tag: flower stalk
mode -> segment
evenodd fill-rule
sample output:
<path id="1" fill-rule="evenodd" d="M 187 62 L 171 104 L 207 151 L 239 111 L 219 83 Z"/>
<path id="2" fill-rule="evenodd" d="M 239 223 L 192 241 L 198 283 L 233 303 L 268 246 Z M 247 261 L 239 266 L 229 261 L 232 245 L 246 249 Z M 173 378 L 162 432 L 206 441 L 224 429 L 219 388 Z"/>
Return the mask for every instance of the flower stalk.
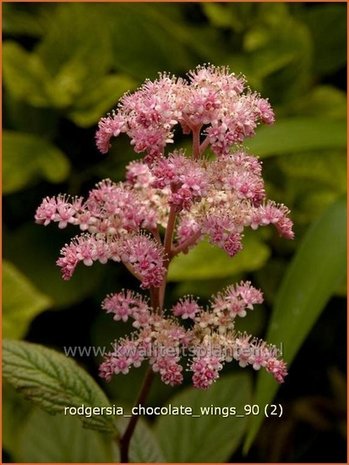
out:
<path id="1" fill-rule="evenodd" d="M 119 440 L 120 448 L 120 459 L 121 463 L 129 463 L 129 449 L 131 440 L 139 419 L 139 415 L 132 415 L 132 416 L 124 432 Z M 154 377 L 154 373 L 149 367 L 144 378 L 143 383 L 136 401 L 134 405 L 144 405 L 152 384 Z"/>

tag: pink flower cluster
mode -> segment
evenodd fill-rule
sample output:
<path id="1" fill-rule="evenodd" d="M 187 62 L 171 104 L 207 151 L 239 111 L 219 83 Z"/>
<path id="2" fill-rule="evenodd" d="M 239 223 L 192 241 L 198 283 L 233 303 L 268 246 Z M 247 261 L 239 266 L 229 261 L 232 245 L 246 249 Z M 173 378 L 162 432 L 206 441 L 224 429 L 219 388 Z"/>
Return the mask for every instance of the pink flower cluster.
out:
<path id="1" fill-rule="evenodd" d="M 163 265 L 163 252 L 159 244 L 153 241 L 151 237 L 140 232 L 144 230 L 153 231 L 160 221 L 158 217 L 158 207 L 162 203 L 160 198 L 152 198 L 152 206 L 149 205 L 150 200 L 145 199 L 126 183 L 117 184 L 107 179 L 99 183 L 90 193 L 86 201 L 81 198 L 72 198 L 60 195 L 56 198 L 45 198 L 37 210 L 35 217 L 37 223 L 47 225 L 51 222 L 57 222 L 60 228 L 64 228 L 69 224 L 77 226 L 85 233 L 76 237 L 62 248 L 60 257 L 57 261 L 57 265 L 61 267 L 63 279 L 70 279 L 73 274 L 78 263 L 82 261 L 85 266 L 91 266 L 95 260 L 105 264 L 108 260 L 121 261 L 131 268 L 133 272 L 142 282 L 142 287 L 147 288 L 153 286 L 158 287 L 162 282 L 165 272 Z"/>
<path id="2" fill-rule="evenodd" d="M 241 366 L 252 365 L 255 370 L 265 368 L 278 382 L 282 382 L 287 373 L 285 363 L 279 359 L 280 353 L 276 348 L 246 334 L 240 334 L 235 329 L 235 316 L 245 317 L 247 308 L 252 310 L 254 305 L 263 302 L 262 293 L 247 282 L 242 282 L 238 285 L 228 287 L 224 292 L 213 297 L 210 308 L 204 309 L 190 296 L 183 298 L 171 308 L 168 315 L 156 313 L 147 303 L 142 296 L 123 291 L 109 296 L 104 300 L 102 307 L 114 315 L 114 319 L 126 321 L 131 318 L 136 331 L 129 337 L 114 342 L 112 351 L 108 353 L 100 368 L 100 375 L 108 381 L 114 374 L 127 373 L 131 367 L 138 367 L 147 358 L 154 372 L 158 372 L 163 382 L 172 385 L 180 384 L 183 378 L 181 360 L 187 361 L 187 370 L 191 372 L 193 385 L 198 388 L 208 388 L 218 377 L 224 363 L 237 360 Z M 184 328 L 174 316 L 192 321 L 190 328 Z"/>
<path id="3" fill-rule="evenodd" d="M 156 161 L 151 170 L 154 177 L 152 186 L 159 189 L 166 187 L 170 188 L 170 194 L 168 199 L 169 205 L 174 206 L 177 211 L 185 210 L 189 210 L 193 202 L 200 199 L 206 195 L 209 181 L 206 171 L 202 165 L 188 158 L 183 153 L 173 152 L 168 158 L 160 157 Z"/>
<path id="4" fill-rule="evenodd" d="M 259 122 L 270 124 L 274 122 L 274 114 L 268 101 L 246 87 L 244 78 L 231 73 L 227 67 L 200 66 L 188 74 L 188 80 L 163 74 L 154 82 L 146 81 L 139 90 L 122 98 L 116 111 L 100 121 L 96 137 L 97 146 L 102 153 L 108 152 L 111 138 L 124 132 L 130 137 L 136 153 L 147 152 L 146 161 L 152 161 L 163 154 L 165 146 L 173 141 L 175 127 L 179 124 L 185 133 L 202 128 L 206 138 L 204 144 L 210 145 L 216 155 L 228 154 L 231 146 L 253 135 Z"/>
<path id="5" fill-rule="evenodd" d="M 173 245 L 173 254 L 176 250 L 185 251 L 206 236 L 212 242 L 233 257 L 242 247 L 243 231 L 245 227 L 256 229 L 273 223 L 280 234 L 288 238 L 293 238 L 292 224 L 287 207 L 265 199 L 264 183 L 261 174 L 261 163 L 255 158 L 241 151 L 206 163 L 202 160 L 193 160 L 180 153 L 171 154 L 168 158 L 162 157 L 151 167 L 141 162 L 132 162 L 127 168 L 127 182 L 116 184 L 109 180 L 102 181 L 90 193 L 86 201 L 80 197 L 71 198 L 60 195 L 56 198 L 45 198 L 37 210 L 35 217 L 37 223 L 47 225 L 51 222 L 57 222 L 60 228 L 64 228 L 69 224 L 77 226 L 85 233 L 61 249 L 62 256 L 57 262 L 65 279 L 70 279 L 79 261 L 89 266 L 97 260 L 103 263 L 110 259 L 135 265 L 135 273 L 143 283 L 143 287 L 158 287 L 164 275 L 163 262 L 164 256 L 158 243 L 153 239 L 154 231 L 167 224 L 170 207 L 176 209 L 178 220 L 175 232 L 176 241 Z M 144 229 L 149 232 L 149 237 L 143 234 Z"/>
<path id="6" fill-rule="evenodd" d="M 206 388 L 217 379 L 224 363 L 236 359 L 241 366 L 251 365 L 256 369 L 263 367 L 282 383 L 287 368 L 274 347 L 235 330 L 235 318 L 245 316 L 248 309 L 262 302 L 262 294 L 248 283 L 228 287 L 225 291 L 214 296 L 209 310 L 202 308 L 196 299 L 188 296 L 179 300 L 167 314 L 162 310 L 168 268 L 173 258 L 180 253 L 185 253 L 203 239 L 222 249 L 232 258 L 240 251 L 245 228 L 257 229 L 262 226 L 273 225 L 281 235 L 289 239 L 293 238 L 292 224 L 287 207 L 267 199 L 262 174 L 262 163 L 237 145 L 253 134 L 259 123 L 273 124 L 274 115 L 269 102 L 249 90 L 243 77 L 233 75 L 227 67 L 201 66 L 189 73 L 187 80 L 163 74 L 155 82 L 147 81 L 135 92 L 124 96 L 116 110 L 100 121 L 96 137 L 97 146 L 102 153 L 108 152 L 112 138 L 126 132 L 136 153 L 145 152 L 145 160 L 133 161 L 126 168 L 126 181 L 117 183 L 107 179 L 97 184 L 85 198 L 62 195 L 46 197 L 36 211 L 35 222 L 46 226 L 52 222 L 57 223 L 59 228 L 77 226 L 81 233 L 64 246 L 57 262 L 64 279 L 70 279 L 79 263 L 90 266 L 97 261 L 104 264 L 108 261 L 121 262 L 140 282 L 141 288 L 150 290 L 151 304 L 139 295 L 128 291 L 108 296 L 101 306 L 117 320 L 125 321 L 132 318 L 135 331 L 131 337 L 118 341 L 101 366 L 101 375 L 108 380 L 116 373 L 127 373 L 132 366 L 137 367 L 146 359 L 166 384 L 174 385 L 183 381 L 182 359 L 186 357 L 195 387 Z M 166 144 L 173 142 L 176 126 L 192 136 L 192 151 L 177 150 L 165 154 Z"/>

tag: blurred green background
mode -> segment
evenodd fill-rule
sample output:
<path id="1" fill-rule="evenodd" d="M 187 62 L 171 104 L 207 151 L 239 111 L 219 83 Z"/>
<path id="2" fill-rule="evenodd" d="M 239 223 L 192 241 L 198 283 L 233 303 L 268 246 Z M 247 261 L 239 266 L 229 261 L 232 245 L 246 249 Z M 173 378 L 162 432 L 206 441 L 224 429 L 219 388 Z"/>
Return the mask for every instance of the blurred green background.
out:
<path id="1" fill-rule="evenodd" d="M 235 73 L 244 73 L 251 88 L 268 97 L 277 114 L 275 126 L 258 128 L 256 138 L 246 141 L 246 148 L 262 158 L 268 196 L 290 207 L 297 238 L 291 242 L 279 238 L 270 228 L 245 235 L 245 250 L 232 260 L 205 244 L 172 264 L 167 304 L 187 292 L 200 295 L 203 301 L 229 283 L 246 278 L 263 289 L 266 302 L 240 323 L 240 329 L 285 345 L 286 358 L 293 361 L 287 381 L 277 393 L 277 402 L 282 404 L 286 414 L 280 419 L 268 419 L 258 431 L 256 420 L 226 422 L 214 416 L 193 427 L 168 417 L 157 421 L 154 430 L 165 461 L 195 461 L 195 449 L 202 448 L 202 461 L 263 462 L 344 462 L 346 450 L 346 368 L 345 207 L 343 199 L 346 189 L 346 4 L 334 3 L 288 3 L 86 4 L 8 3 L 3 5 L 3 93 L 4 115 L 3 148 L 3 290 L 3 337 L 41 343 L 61 351 L 66 346 L 107 346 L 114 338 L 128 331 L 127 325 L 116 324 L 100 310 L 100 302 L 107 293 L 137 285 L 118 264 L 95 265 L 93 269 L 78 269 L 72 280 L 64 283 L 55 264 L 61 246 L 78 231 L 36 226 L 32 217 L 43 196 L 66 192 L 83 195 L 101 178 L 122 179 L 125 165 L 135 157 L 125 137 L 115 142 L 109 156 L 101 156 L 93 145 L 97 120 L 112 108 L 125 90 L 133 90 L 146 78 L 155 78 L 160 70 L 182 75 L 199 64 L 229 65 Z M 4 437 L 5 461 L 49 462 L 54 461 L 108 461 L 102 449 L 78 447 L 68 454 L 61 429 L 78 431 L 76 441 L 93 441 L 86 431 L 48 416 L 43 418 L 6 385 L 4 391 Z M 268 390 L 263 379 L 247 369 L 240 387 L 227 381 L 241 372 L 234 366 L 225 368 L 226 381 L 217 382 L 212 392 L 200 397 L 205 405 L 238 395 L 246 382 L 259 402 Z M 128 405 L 135 399 L 144 370 L 139 369 L 104 386 L 111 400 Z M 149 403 L 162 406 L 177 391 L 155 382 Z M 97 380 L 98 358 L 83 356 L 76 358 Z M 182 441 L 184 432 L 192 434 L 197 427 L 198 442 Z M 188 404 L 199 396 L 189 391 L 181 394 Z M 250 431 L 244 448 L 240 434 Z M 162 461 L 149 454 L 143 461 Z M 172 446 L 163 435 L 171 436 Z"/>

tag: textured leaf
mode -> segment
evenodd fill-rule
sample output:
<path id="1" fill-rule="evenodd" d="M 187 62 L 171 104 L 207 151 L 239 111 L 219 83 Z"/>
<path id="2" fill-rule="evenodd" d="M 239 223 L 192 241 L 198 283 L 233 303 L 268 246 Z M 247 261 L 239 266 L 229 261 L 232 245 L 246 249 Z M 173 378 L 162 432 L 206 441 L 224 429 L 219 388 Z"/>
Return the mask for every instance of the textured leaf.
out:
<path id="1" fill-rule="evenodd" d="M 165 463 L 165 458 L 161 449 L 157 438 L 151 429 L 147 426 L 145 422 L 140 421 L 135 431 L 134 436 L 131 441 L 130 446 L 130 461 L 136 463 Z"/>
<path id="2" fill-rule="evenodd" d="M 252 235 L 247 235 L 244 240 L 244 249 L 235 256 L 231 258 L 222 250 L 204 241 L 200 243 L 187 254 L 181 254 L 176 257 L 170 265 L 168 278 L 170 281 L 195 280 L 215 278 L 222 278 L 244 271 L 248 271 L 255 270 L 263 266 L 269 255 L 269 251 L 268 247 Z"/>
<path id="3" fill-rule="evenodd" d="M 341 199 L 331 206 L 317 222 L 313 224 L 305 236 L 297 253 L 287 271 L 277 296 L 266 338 L 269 342 L 277 344 L 282 343 L 284 348 L 284 358 L 290 364 L 294 358 L 332 294 L 334 293 L 344 278 L 346 269 L 346 205 L 345 200 Z M 259 372 L 254 404 L 264 405 L 272 400 L 277 390 L 278 386 L 269 374 Z M 249 448 L 257 433 L 262 421 L 262 417 L 256 416 L 251 421 L 247 438 L 245 444 L 245 451 Z"/>
<path id="4" fill-rule="evenodd" d="M 35 181 L 40 178 L 44 178 L 53 183 L 58 183 L 64 181 L 69 174 L 70 166 L 68 160 L 64 154 L 50 143 L 44 139 L 38 136 L 12 131 L 3 131 L 3 189 L 4 193 L 11 193 L 23 189 Z"/>
<path id="5" fill-rule="evenodd" d="M 160 416 L 155 425 L 155 432 L 168 462 L 225 462 L 237 448 L 247 425 L 247 418 L 237 418 L 233 416 L 223 417 L 219 415 L 201 415 L 200 419 L 184 415 L 178 416 Z M 221 378 L 211 387 L 206 392 L 191 388 L 186 389 L 173 397 L 169 402 L 173 406 L 191 407 L 194 414 L 200 414 L 200 407 L 236 407 L 237 413 L 244 414 L 243 406 L 250 403 L 251 390 L 250 377 L 245 373 L 236 375 L 228 375 Z"/>
<path id="6" fill-rule="evenodd" d="M 64 408 L 71 406 L 78 407 L 82 405 L 94 407 L 109 406 L 109 402 L 99 387 L 91 377 L 71 359 L 55 351 L 39 345 L 22 341 L 4 340 L 3 345 L 3 377 L 26 397 L 50 413 L 64 413 Z M 89 428 L 112 432 L 114 428 L 112 416 L 78 416 L 84 425 Z"/>
<path id="7" fill-rule="evenodd" d="M 328 119 L 305 117 L 296 117 L 298 118 L 279 119 L 273 126 L 269 127 L 264 126 L 258 129 L 254 139 L 249 139 L 245 144 L 248 149 L 253 153 L 264 158 L 268 156 L 288 154 L 287 153 L 334 149 L 344 149 L 346 146 L 346 125 L 345 121 L 339 121 Z"/>
<path id="8" fill-rule="evenodd" d="M 133 436 L 130 443 L 129 454 L 129 461 L 132 463 L 162 463 L 166 461 L 160 447 L 157 438 L 146 422 L 141 417 L 138 422 Z M 124 418 L 120 418 L 118 422 L 118 427 L 121 435 L 124 430 L 127 426 L 129 419 Z M 124 411 L 130 411 L 126 407 Z"/>
<path id="9" fill-rule="evenodd" d="M 79 420 L 73 416 L 51 415 L 40 409 L 34 409 L 30 416 L 20 430 L 18 436 L 17 448 L 13 456 L 16 462 L 37 463 L 103 463 L 112 461 L 112 440 L 110 436 L 104 437 L 98 432 L 85 429 Z"/>
<path id="10" fill-rule="evenodd" d="M 24 336 L 32 319 L 38 314 L 49 307 L 53 303 L 50 299 L 35 288 L 25 275 L 18 271 L 14 265 L 6 261 L 3 261 L 3 272 L 2 276 L 3 292 L 3 337 L 16 339 Z"/>

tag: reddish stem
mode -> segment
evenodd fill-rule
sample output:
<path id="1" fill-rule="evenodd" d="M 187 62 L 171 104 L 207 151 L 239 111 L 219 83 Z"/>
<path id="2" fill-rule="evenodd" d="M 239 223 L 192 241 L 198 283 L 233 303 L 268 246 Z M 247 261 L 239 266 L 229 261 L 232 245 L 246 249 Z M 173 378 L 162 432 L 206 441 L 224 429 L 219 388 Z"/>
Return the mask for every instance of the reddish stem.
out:
<path id="1" fill-rule="evenodd" d="M 200 237 L 202 233 L 200 232 L 202 231 L 199 231 L 197 232 L 191 236 L 180 245 L 172 249 L 171 254 L 171 258 L 172 258 L 181 252 L 185 251 L 185 250 L 196 242 Z"/>
<path id="2" fill-rule="evenodd" d="M 208 147 L 210 142 L 209 141 L 208 135 L 201 144 L 200 147 L 200 154 L 201 156 Z"/>
<path id="3" fill-rule="evenodd" d="M 139 415 L 132 415 L 125 431 L 120 439 L 120 455 L 122 463 L 128 463 L 129 459 L 129 450 L 130 442 L 139 419 Z M 175 208 L 171 206 L 170 210 L 169 217 L 164 239 L 165 261 L 165 266 L 167 270 L 171 257 L 171 251 L 173 236 L 177 214 Z M 162 312 L 166 283 L 167 274 L 166 272 L 161 288 L 150 288 L 151 305 L 154 310 L 160 313 Z M 143 405 L 150 390 L 154 375 L 150 367 L 145 376 L 144 381 L 135 405 Z"/>
<path id="4" fill-rule="evenodd" d="M 130 442 L 140 416 L 131 414 L 132 416 L 124 432 L 119 440 L 120 448 L 120 457 L 121 463 L 129 463 L 129 450 Z M 149 367 L 146 373 L 143 383 L 136 401 L 134 405 L 144 405 L 146 399 L 150 390 L 154 378 L 154 374 L 151 368 Z M 151 304 L 154 309 L 160 310 L 159 288 L 151 288 L 150 290 Z"/>
<path id="5" fill-rule="evenodd" d="M 159 299 L 159 305 L 162 311 L 164 301 L 166 284 L 167 282 L 167 272 L 171 259 L 171 251 L 174 231 L 175 227 L 177 212 L 175 207 L 171 206 L 164 240 L 164 247 L 165 259 L 164 264 L 166 269 L 166 273 L 164 277 L 163 282 L 160 288 Z"/>
<path id="6" fill-rule="evenodd" d="M 121 463 L 129 463 L 129 450 L 130 442 L 132 437 L 138 421 L 140 417 L 139 415 L 132 415 L 130 420 L 125 431 L 120 439 L 120 459 Z M 154 376 L 154 374 L 151 368 L 148 368 L 142 386 L 135 404 L 135 406 L 144 404 L 147 396 L 150 390 L 151 386 Z"/>
<path id="7" fill-rule="evenodd" d="M 161 239 L 158 227 L 155 227 L 155 228 L 151 230 L 151 232 L 155 240 L 161 245 L 162 245 Z"/>
<path id="8" fill-rule="evenodd" d="M 200 153 L 201 155 L 200 148 L 200 136 L 201 126 L 198 126 L 192 129 L 193 142 L 192 144 L 193 158 L 196 160 L 200 158 Z"/>
<path id="9" fill-rule="evenodd" d="M 171 206 L 164 240 L 164 248 L 166 273 L 164 277 L 163 282 L 160 288 L 150 288 L 150 295 L 152 308 L 160 313 L 162 312 L 164 300 L 167 277 L 167 271 L 172 257 L 196 241 L 201 233 L 196 233 L 188 240 L 184 242 L 181 246 L 176 248 L 172 252 L 172 245 L 177 213 L 175 207 Z M 119 440 L 120 444 L 120 449 L 121 463 L 128 463 L 129 459 L 129 450 L 130 442 L 139 419 L 139 415 L 132 415 L 124 433 Z M 149 368 L 145 376 L 143 384 L 136 401 L 135 405 L 143 405 L 150 390 L 154 375 L 153 370 Z M 192 129 L 193 139 L 193 159 L 199 159 L 202 151 L 200 144 L 200 133 L 201 127 L 197 127 Z M 152 232 L 156 240 L 161 242 L 158 230 Z M 134 274 L 132 267 L 126 265 L 129 270 Z"/>
<path id="10" fill-rule="evenodd" d="M 169 258 L 171 250 L 172 243 L 175 225 L 177 213 L 175 207 L 171 205 L 170 209 L 168 221 L 164 240 L 164 251 L 166 259 L 169 263 Z M 168 267 L 168 262 L 167 265 Z"/>

